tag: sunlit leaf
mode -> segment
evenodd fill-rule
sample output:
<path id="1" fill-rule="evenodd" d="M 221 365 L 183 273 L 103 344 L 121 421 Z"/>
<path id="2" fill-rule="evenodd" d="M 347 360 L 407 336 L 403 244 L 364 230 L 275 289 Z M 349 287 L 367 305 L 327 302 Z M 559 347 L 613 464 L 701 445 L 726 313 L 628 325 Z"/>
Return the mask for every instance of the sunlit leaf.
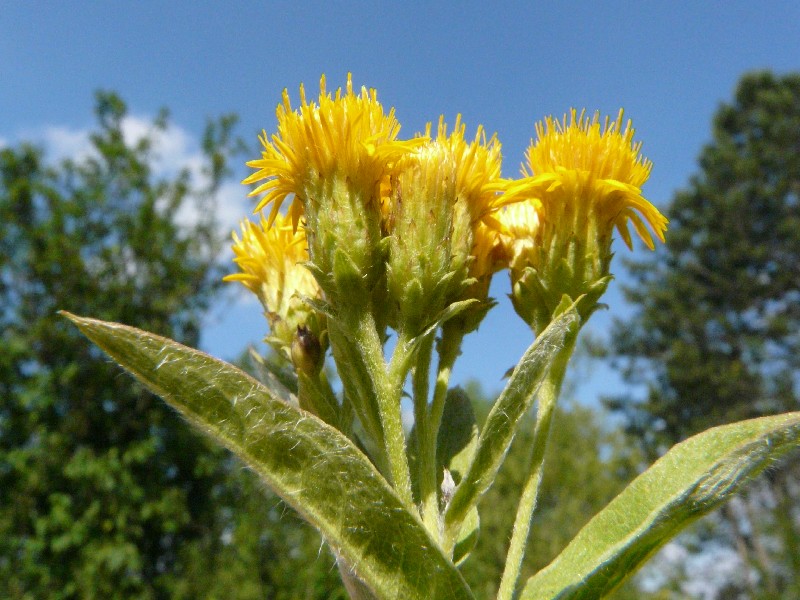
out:
<path id="1" fill-rule="evenodd" d="M 198 428 L 234 453 L 262 477 L 271 488 L 320 531 L 330 545 L 380 599 L 464 599 L 473 597 L 461 576 L 424 529 L 418 517 L 408 510 L 370 462 L 347 438 L 312 415 L 276 398 L 267 388 L 233 366 L 164 338 L 123 325 L 67 315 L 86 335 L 151 390 L 160 395 Z"/>
<path id="2" fill-rule="evenodd" d="M 514 436 L 519 420 L 530 408 L 534 398 L 559 350 L 565 345 L 569 336 L 577 335 L 579 319 L 576 310 L 570 309 L 558 317 L 539 335 L 514 369 L 504 390 L 491 409 L 480 435 L 473 459 L 461 482 L 458 486 L 445 514 L 446 533 L 450 540 L 454 541 L 461 524 L 470 510 L 492 483 Z"/>
<path id="3" fill-rule="evenodd" d="M 677 445 L 632 482 L 625 490 L 587 524 L 553 562 L 527 581 L 521 600 L 568 600 L 601 598 L 619 585 L 659 548 L 688 524 L 717 507 L 747 481 L 782 455 L 800 445 L 800 412 L 745 421 L 708 430 Z"/>

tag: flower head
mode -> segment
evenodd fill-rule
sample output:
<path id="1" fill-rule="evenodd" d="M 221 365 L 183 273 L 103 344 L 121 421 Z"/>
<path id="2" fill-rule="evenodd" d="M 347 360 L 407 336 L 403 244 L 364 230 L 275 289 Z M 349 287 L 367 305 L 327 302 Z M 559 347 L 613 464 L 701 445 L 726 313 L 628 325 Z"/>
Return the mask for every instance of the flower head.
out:
<path id="1" fill-rule="evenodd" d="M 440 119 L 437 135 L 399 160 L 391 181 L 389 201 L 384 207 L 385 227 L 389 236 L 390 249 L 389 268 L 387 273 L 390 292 L 397 298 L 403 318 L 415 327 L 424 327 L 450 303 L 460 299 L 470 279 L 489 273 L 490 243 L 482 235 L 480 244 L 476 243 L 476 231 L 496 208 L 498 193 L 494 187 L 500 176 L 500 145 L 493 136 L 488 142 L 481 126 L 472 142 L 465 139 L 465 127 L 459 115 L 452 133 L 448 133 L 444 119 Z M 475 251 L 486 252 L 486 256 L 474 256 Z M 424 137 L 430 138 L 430 124 Z"/>
<path id="2" fill-rule="evenodd" d="M 288 218 L 279 213 L 270 227 L 263 213 L 259 224 L 243 220 L 241 239 L 234 231 L 233 238 L 234 261 L 241 271 L 227 276 L 224 280 L 240 282 L 257 296 L 264 308 L 271 330 L 271 339 L 286 349 L 291 344 L 298 326 L 308 326 L 318 337 L 321 333 L 320 317 L 303 301 L 303 297 L 318 298 L 321 293 L 317 282 L 304 264 L 309 259 L 305 233 L 301 227 L 296 232 Z"/>
<path id="3" fill-rule="evenodd" d="M 641 187 L 650 174 L 651 163 L 640 155 L 641 144 L 632 142 L 634 131 L 628 121 L 623 131 L 622 110 L 614 122 L 606 118 L 602 125 L 596 112 L 591 118 L 574 110 L 561 121 L 550 118 L 536 125 L 537 140 L 528 149 L 522 179 L 507 184 L 505 202 L 521 202 L 519 206 L 508 206 L 498 217 L 504 228 L 504 244 L 511 260 L 512 296 L 517 311 L 537 332 L 546 325 L 565 298 L 575 300 L 586 295 L 590 313 L 608 283 L 610 271 L 612 233 L 615 228 L 629 247 L 633 246 L 628 224 L 632 222 L 638 235 L 650 249 L 654 248 L 653 235 L 663 242 L 668 220 L 641 195 Z"/>
<path id="4" fill-rule="evenodd" d="M 509 186 L 506 197 L 507 202 L 523 196 L 538 204 L 542 222 L 552 222 L 562 217 L 564 212 L 585 215 L 596 221 L 601 229 L 598 233 L 610 235 L 612 228 L 616 228 L 628 247 L 633 247 L 627 221 L 632 221 L 638 234 L 650 249 L 654 248 L 653 238 L 647 225 L 663 243 L 668 220 L 641 195 L 641 187 L 649 176 L 652 163 L 640 155 L 641 142 L 633 142 L 634 131 L 629 120 L 623 129 L 623 111 L 619 112 L 616 122 L 606 118 L 601 128 L 598 112 L 590 118 L 582 111 L 579 115 L 573 108 L 568 119 L 566 114 L 561 122 L 549 117 L 536 125 L 537 141 L 527 149 L 527 163 L 522 170 L 524 178 Z"/>
<path id="5" fill-rule="evenodd" d="M 277 107 L 278 133 L 268 138 L 265 131 L 260 138 L 263 148 L 261 158 L 246 163 L 257 171 L 244 180 L 245 184 L 263 182 L 251 192 L 251 196 L 263 196 L 255 210 L 257 211 L 272 203 L 269 222 L 275 219 L 282 203 L 288 196 L 293 195 L 292 205 L 289 211 L 295 226 L 308 204 L 320 201 L 311 191 L 315 189 L 318 181 L 339 177 L 349 180 L 367 192 L 368 200 L 380 200 L 376 197 L 389 165 L 416 143 L 401 142 L 396 139 L 400 128 L 392 109 L 387 113 L 377 99 L 377 90 L 362 88 L 358 95 L 353 89 L 351 76 L 348 75 L 346 90 L 338 89 L 333 96 L 326 91 L 325 77 L 321 77 L 319 101 L 306 100 L 304 86 L 300 86 L 300 105 L 296 110 L 292 107 L 287 90 L 283 91 L 283 102 Z"/>

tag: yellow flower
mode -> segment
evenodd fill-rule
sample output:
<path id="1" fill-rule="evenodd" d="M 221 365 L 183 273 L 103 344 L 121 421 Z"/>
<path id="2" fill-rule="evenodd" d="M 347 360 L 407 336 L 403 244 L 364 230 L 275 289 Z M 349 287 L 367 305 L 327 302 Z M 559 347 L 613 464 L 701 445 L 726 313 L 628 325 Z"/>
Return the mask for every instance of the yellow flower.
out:
<path id="1" fill-rule="evenodd" d="M 304 88 L 300 86 L 300 105 L 296 110 L 292 107 L 287 90 L 283 91 L 283 102 L 277 107 L 278 133 L 268 138 L 265 131 L 260 138 L 263 147 L 262 158 L 246 163 L 257 170 L 242 182 L 248 184 L 263 181 L 249 196 L 263 195 L 256 209 L 258 211 L 272 203 L 269 222 L 275 219 L 282 202 L 290 195 L 294 195 L 289 212 L 294 225 L 307 207 L 305 203 L 317 203 L 320 199 L 310 192 L 317 189 L 319 181 L 336 177 L 349 180 L 355 187 L 367 193 L 367 201 L 378 201 L 379 186 L 386 174 L 387 167 L 417 142 L 409 143 L 396 140 L 400 127 L 394 115 L 394 108 L 387 113 L 377 99 L 377 90 L 362 88 L 359 95 L 354 92 L 350 74 L 345 93 L 339 88 L 333 96 L 326 92 L 325 76 L 321 77 L 319 102 L 307 101 Z"/>
<path id="2" fill-rule="evenodd" d="M 452 133 L 448 133 L 444 119 L 440 119 L 436 137 L 399 160 L 392 181 L 388 205 L 384 205 L 385 227 L 389 235 L 390 256 L 387 274 L 390 293 L 396 298 L 403 318 L 411 328 L 426 327 L 433 318 L 450 303 L 460 299 L 472 278 L 489 275 L 491 243 L 486 235 L 482 235 L 479 244 L 475 234 L 496 208 L 499 197 L 496 185 L 499 181 L 501 161 L 500 146 L 494 136 L 488 141 L 480 126 L 472 142 L 465 139 L 465 127 L 459 114 Z M 430 124 L 424 138 L 430 137 Z"/>
<path id="3" fill-rule="evenodd" d="M 248 220 L 243 220 L 241 238 L 233 232 L 235 261 L 241 272 L 225 276 L 224 281 L 239 281 L 257 296 L 264 307 L 269 322 L 273 340 L 286 347 L 290 346 L 298 326 L 309 326 L 317 336 L 321 335 L 319 316 L 303 301 L 302 297 L 319 298 L 321 294 L 319 286 L 311 273 L 303 264 L 308 260 L 307 242 L 303 227 L 295 231 L 289 218 L 279 213 L 271 227 L 262 213 L 259 225 Z"/>
<path id="4" fill-rule="evenodd" d="M 586 296 L 584 318 L 594 309 L 609 280 L 613 229 L 617 230 L 628 247 L 632 246 L 628 223 L 632 222 L 638 235 L 650 249 L 654 248 L 653 235 L 663 242 L 668 220 L 641 195 L 641 187 L 650 174 L 651 163 L 640 155 L 641 144 L 633 142 L 634 131 L 628 121 L 623 131 L 623 112 L 612 122 L 607 117 L 601 126 L 597 112 L 590 118 L 573 110 L 562 122 L 549 118 L 536 125 L 537 140 L 528 149 L 522 179 L 507 184 L 504 202 L 521 204 L 508 206 L 497 215 L 503 229 L 504 247 L 510 259 L 513 301 L 518 313 L 538 332 L 544 327 L 563 303 Z"/>
<path id="5" fill-rule="evenodd" d="M 501 231 L 498 235 L 505 254 L 512 269 L 522 269 L 531 264 L 538 264 L 538 260 L 532 257 L 533 252 L 541 251 L 541 247 L 534 242 L 539 228 L 539 214 L 535 202 L 521 201 L 506 206 L 497 214 L 497 219 L 501 226 Z"/>
<path id="6" fill-rule="evenodd" d="M 536 125 L 537 140 L 527 151 L 527 166 L 523 166 L 524 178 L 510 185 L 506 195 L 506 202 L 523 197 L 537 202 L 543 227 L 563 227 L 565 223 L 558 223 L 565 214 L 582 216 L 597 222 L 602 234 L 611 232 L 612 227 L 616 228 L 628 247 L 633 247 L 627 221 L 632 221 L 638 234 L 650 249 L 654 249 L 653 239 L 645 221 L 663 243 L 668 221 L 656 208 L 641 195 L 641 187 L 649 176 L 652 163 L 640 155 L 641 142 L 633 143 L 634 131 L 629 120 L 622 131 L 623 117 L 622 109 L 613 123 L 606 117 L 601 129 L 598 112 L 590 119 L 583 110 L 579 116 L 573 108 L 568 121 L 566 114 L 561 122 L 549 117 L 543 122 Z"/>
<path id="7" fill-rule="evenodd" d="M 495 135 L 487 141 L 483 126 L 478 126 L 474 139 L 469 143 L 465 138 L 466 127 L 461 121 L 461 115 L 458 115 L 452 133 L 447 135 L 447 126 L 442 118 L 440 118 L 436 142 L 448 149 L 455 161 L 455 186 L 457 195 L 466 201 L 473 222 L 486 217 L 499 207 L 500 198 L 497 188 L 501 173 L 501 146 Z"/>

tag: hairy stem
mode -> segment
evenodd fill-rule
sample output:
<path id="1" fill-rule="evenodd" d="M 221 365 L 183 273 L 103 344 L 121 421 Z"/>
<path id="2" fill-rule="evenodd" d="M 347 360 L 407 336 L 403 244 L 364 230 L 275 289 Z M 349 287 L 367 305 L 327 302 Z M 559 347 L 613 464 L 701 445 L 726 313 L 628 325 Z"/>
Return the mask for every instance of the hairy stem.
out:
<path id="1" fill-rule="evenodd" d="M 439 346 L 439 361 L 433 399 L 430 410 L 430 430 L 434 450 L 443 413 L 452 368 L 460 352 L 460 348 L 465 334 L 459 329 L 451 328 L 446 323 L 442 330 L 442 335 Z"/>
<path id="2" fill-rule="evenodd" d="M 405 436 L 402 425 L 401 402 L 403 383 L 408 372 L 411 352 L 409 341 L 405 336 L 400 335 L 388 368 L 383 353 L 383 346 L 371 312 L 364 311 L 354 324 L 353 333 L 356 344 L 364 358 L 366 370 L 371 380 L 383 432 L 383 440 L 389 463 L 392 483 L 401 498 L 409 506 L 413 506 L 410 472 L 406 451 Z"/>
<path id="3" fill-rule="evenodd" d="M 543 472 L 545 454 L 551 423 L 567 364 L 574 348 L 576 338 L 574 335 L 561 350 L 552 365 L 547 378 L 540 389 L 537 399 L 537 412 L 530 466 L 520 499 L 514 523 L 511 540 L 497 598 L 499 600 L 512 600 L 519 576 L 527 542 L 532 518 L 536 505 Z"/>
<path id="4" fill-rule="evenodd" d="M 431 444 L 432 437 L 430 433 L 431 422 L 428 407 L 429 382 L 430 366 L 433 343 L 433 335 L 428 340 L 423 341 L 417 355 L 413 376 L 413 395 L 417 451 L 417 477 L 420 495 L 421 515 L 425 525 L 437 541 L 440 537 L 438 498 L 436 487 L 436 459 L 435 444 Z"/>

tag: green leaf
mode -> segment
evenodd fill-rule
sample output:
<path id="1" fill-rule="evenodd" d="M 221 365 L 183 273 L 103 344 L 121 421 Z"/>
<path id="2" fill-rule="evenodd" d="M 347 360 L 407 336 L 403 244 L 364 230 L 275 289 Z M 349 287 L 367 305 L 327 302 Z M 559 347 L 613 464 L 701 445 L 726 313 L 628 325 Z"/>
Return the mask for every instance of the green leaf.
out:
<path id="1" fill-rule="evenodd" d="M 459 387 L 448 389 L 443 409 L 440 428 L 437 437 L 437 448 L 438 476 L 442 475 L 444 468 L 451 472 L 455 484 L 459 484 L 474 456 L 478 440 L 478 427 L 470 399 L 464 390 Z"/>
<path id="2" fill-rule="evenodd" d="M 452 544 L 466 515 L 492 483 L 515 434 L 520 418 L 529 410 L 534 398 L 559 350 L 568 342 L 569 336 L 577 335 L 579 318 L 574 308 L 557 317 L 534 341 L 513 371 L 505 388 L 490 411 L 480 435 L 474 457 L 463 479 L 457 488 L 445 514 L 445 522 L 447 543 Z"/>
<path id="3" fill-rule="evenodd" d="M 477 507 L 473 506 L 467 515 L 461 527 L 456 540 L 453 551 L 453 561 L 455 565 L 460 565 L 467 559 L 477 543 L 480 530 L 480 517 Z"/>
<path id="4" fill-rule="evenodd" d="M 636 479 L 616 498 L 584 527 L 553 562 L 527 581 L 520 600 L 587 599 L 600 598 L 609 593 L 634 572 L 651 555 L 682 528 L 715 508 L 733 494 L 747 481 L 780 456 L 800 445 L 800 411 L 781 415 L 750 420 L 711 429 L 678 444 Z"/>
<path id="5" fill-rule="evenodd" d="M 149 388 L 161 396 L 198 428 L 230 450 L 260 475 L 271 488 L 321 532 L 336 554 L 343 558 L 380 599 L 465 599 L 473 597 L 458 571 L 433 541 L 416 515 L 409 511 L 375 468 L 347 438 L 312 415 L 274 397 L 266 387 L 233 366 L 167 339 L 131 327 L 66 314 L 87 336 Z"/>

